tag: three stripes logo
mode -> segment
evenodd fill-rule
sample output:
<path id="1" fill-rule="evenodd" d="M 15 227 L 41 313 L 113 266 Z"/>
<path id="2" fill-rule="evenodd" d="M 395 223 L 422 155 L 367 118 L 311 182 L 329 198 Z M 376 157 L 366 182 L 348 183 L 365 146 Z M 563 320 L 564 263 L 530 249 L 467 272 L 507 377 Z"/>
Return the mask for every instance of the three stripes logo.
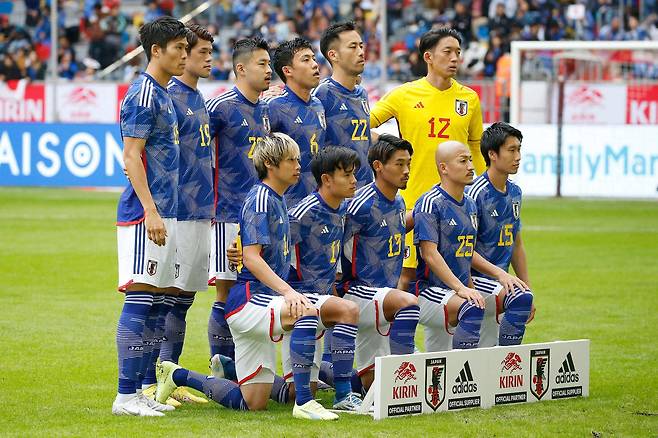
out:
<path id="1" fill-rule="evenodd" d="M 186 112 L 186 115 L 190 116 L 194 115 L 193 111 L 189 108 L 188 108 Z"/>
<path id="2" fill-rule="evenodd" d="M 458 225 L 457 224 L 457 222 L 453 219 L 455 218 L 451 218 L 449 222 L 449 225 L 454 226 Z"/>
<path id="3" fill-rule="evenodd" d="M 419 101 L 414 107 L 414 108 L 421 109 L 425 108 L 423 103 L 421 102 L 423 101 Z"/>
<path id="4" fill-rule="evenodd" d="M 346 105 L 344 104 L 346 103 L 342 103 L 339 108 L 340 111 L 347 111 L 348 109 Z"/>
<path id="5" fill-rule="evenodd" d="M 491 217 L 499 217 L 499 215 L 496 209 L 494 209 L 491 213 Z"/>
<path id="6" fill-rule="evenodd" d="M 562 365 L 559 369 L 555 379 L 555 384 L 575 383 L 579 382 L 579 375 L 576 371 L 571 352 L 568 352 L 565 359 L 563 360 Z"/>
<path id="7" fill-rule="evenodd" d="M 455 380 L 455 384 L 452 388 L 452 393 L 457 394 L 468 393 L 477 391 L 477 385 L 474 381 L 471 369 L 468 361 L 466 361 L 458 376 Z"/>
<path id="8" fill-rule="evenodd" d="M 298 116 L 297 116 L 294 122 L 296 124 L 301 124 L 303 123 L 302 119 Z"/>

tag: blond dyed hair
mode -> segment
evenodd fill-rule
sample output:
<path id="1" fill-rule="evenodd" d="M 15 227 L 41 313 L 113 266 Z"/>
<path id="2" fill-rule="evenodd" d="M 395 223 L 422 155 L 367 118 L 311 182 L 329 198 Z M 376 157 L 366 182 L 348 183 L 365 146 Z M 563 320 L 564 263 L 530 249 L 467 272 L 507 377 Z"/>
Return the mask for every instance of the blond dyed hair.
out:
<path id="1" fill-rule="evenodd" d="M 252 160 L 257 172 L 259 180 L 263 180 L 267 175 L 267 168 L 266 163 L 276 167 L 284 160 L 295 157 L 300 158 L 300 153 L 299 146 L 292 138 L 285 134 L 277 132 L 269 135 L 258 141 L 254 149 Z"/>

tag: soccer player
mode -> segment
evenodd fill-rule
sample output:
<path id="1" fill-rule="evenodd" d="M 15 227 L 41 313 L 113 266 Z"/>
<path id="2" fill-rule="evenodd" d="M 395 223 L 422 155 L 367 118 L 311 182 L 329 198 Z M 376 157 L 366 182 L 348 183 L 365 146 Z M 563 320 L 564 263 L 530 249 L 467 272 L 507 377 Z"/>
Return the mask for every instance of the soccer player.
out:
<path id="1" fill-rule="evenodd" d="M 207 107 L 210 114 L 210 129 L 215 138 L 215 204 L 216 210 L 212 232 L 210 285 L 216 285 L 216 300 L 212 308 L 208 324 L 208 335 L 211 357 L 217 354 L 234 358 L 233 338 L 226 322 L 224 308 L 228 291 L 236 280 L 236 267 L 227 262 L 226 251 L 237 237 L 240 211 L 248 192 L 258 180 L 252 160 L 256 146 L 270 131 L 270 118 L 267 104 L 259 98 L 261 92 L 268 89 L 272 73 L 267 41 L 259 38 L 250 38 L 236 41 L 233 52 L 233 69 L 236 76 L 236 84 L 234 88 L 207 102 Z"/>
<path id="2" fill-rule="evenodd" d="M 188 48 L 188 58 L 183 76 L 172 78 L 167 88 L 174 104 L 179 126 L 180 155 L 178 195 L 176 273 L 175 287 L 180 291 L 161 328 L 163 339 L 159 359 L 177 363 L 182 352 L 186 329 L 186 313 L 193 303 L 196 291 L 207 290 L 207 286 L 210 252 L 210 240 L 211 220 L 214 216 L 213 180 L 211 139 L 208 114 L 203 96 L 197 88 L 199 78 L 208 78 L 212 64 L 212 48 L 213 38 L 205 28 L 195 24 L 190 26 L 187 36 Z M 207 403 L 207 400 L 191 393 L 184 387 L 180 387 L 170 396 L 179 401 Z"/>
<path id="3" fill-rule="evenodd" d="M 237 283 L 231 288 L 226 305 L 227 319 L 235 340 L 235 363 L 238 383 L 225 379 L 202 375 L 182 368 L 172 362 L 161 362 L 158 368 L 158 381 L 157 400 L 163 400 L 178 386 L 188 386 L 203 392 L 210 398 L 227 407 L 238 410 L 264 410 L 267 405 L 276 368 L 276 342 L 280 341 L 284 332 L 291 331 L 290 338 L 291 361 L 296 392 L 296 401 L 292 416 L 299 418 L 322 420 L 338 419 L 337 415 L 326 410 L 312 398 L 310 386 L 310 373 L 315 353 L 315 338 L 318 325 L 317 308 L 302 294 L 297 292 L 283 279 L 288 277 L 291 261 L 290 238 L 290 226 L 283 193 L 292 185 L 298 182 L 300 171 L 298 146 L 289 136 L 277 132 L 257 144 L 252 158 L 260 180 L 249 192 L 240 213 L 240 230 L 243 248 L 243 268 L 238 275 Z"/>
<path id="4" fill-rule="evenodd" d="M 315 190 L 317 184 L 311 170 L 311 160 L 325 144 L 325 136 L 327 128 L 324 108 L 321 102 L 315 97 L 311 96 L 311 91 L 318 85 L 320 78 L 319 68 L 311 45 L 306 39 L 296 38 L 279 45 L 274 52 L 272 62 L 275 71 L 286 85 L 281 95 L 268 100 L 269 109 L 271 120 L 271 128 L 273 132 L 282 132 L 290 136 L 300 146 L 301 162 L 302 167 L 300 181 L 289 189 L 285 194 L 286 202 L 289 208 L 296 206 L 300 201 Z"/>
<path id="5" fill-rule="evenodd" d="M 449 28 L 441 28 L 427 32 L 422 36 L 419 45 L 419 54 L 427 64 L 428 72 L 426 77 L 401 85 L 388 93 L 374 105 L 370 117 L 370 123 L 373 128 L 381 125 L 392 117 L 396 119 L 401 137 L 413 143 L 415 153 L 413 158 L 408 186 L 401 193 L 408 207 L 412 208 L 420 196 L 441 180 L 434 162 L 434 154 L 438 145 L 450 140 L 458 141 L 469 146 L 476 172 L 481 175 L 485 170 L 485 164 L 479 149 L 482 130 L 482 117 L 478 95 L 471 89 L 457 82 L 454 78 L 458 69 L 461 52 L 461 38 L 458 32 Z M 405 262 L 399 285 L 400 289 L 408 290 L 410 281 L 414 280 L 417 263 L 416 249 L 413 244 L 415 235 L 411 232 L 406 235 Z"/>
<path id="6" fill-rule="evenodd" d="M 327 125 L 326 143 L 330 145 L 338 145 L 349 147 L 357 152 L 361 163 L 368 162 L 367 156 L 370 145 L 370 112 L 367 92 L 359 83 L 361 74 L 365 68 L 364 45 L 362 39 L 356 28 L 355 24 L 351 22 L 343 22 L 329 26 L 322 35 L 320 43 L 320 48 L 323 55 L 332 66 L 332 76 L 321 81 L 313 93 L 321 102 L 325 110 Z M 364 165 L 357 172 L 357 188 L 373 182 L 373 177 L 371 169 Z"/>
<path id="7" fill-rule="evenodd" d="M 356 343 L 356 369 L 366 390 L 373 382 L 375 357 L 390 354 L 410 354 L 414 352 L 414 337 L 419 316 L 418 299 L 413 295 L 395 288 L 402 268 L 403 258 L 403 237 L 406 232 L 405 203 L 397 191 L 406 187 L 413 148 L 409 142 L 390 135 L 381 135 L 368 154 L 368 161 L 375 174 L 375 181 L 358 190 L 348 206 L 345 227 L 345 245 L 342 258 L 343 279 L 338 287 L 345 293 L 344 298 L 357 304 L 360 310 L 359 325 Z"/>
<path id="8" fill-rule="evenodd" d="M 187 56 L 187 30 L 183 24 L 170 17 L 164 17 L 140 27 L 140 38 L 148 60 L 146 71 L 131 84 L 121 107 L 120 122 L 124 148 L 123 157 L 130 184 L 122 194 L 118 205 L 117 228 L 119 278 L 119 290 L 125 293 L 124 305 L 119 319 L 116 339 L 118 354 L 119 382 L 118 393 L 111 408 L 114 415 L 163 416 L 163 412 L 174 408 L 148 399 L 141 393 L 141 381 L 151 360 L 151 353 L 145 348 L 154 341 L 145 337 L 145 321 L 159 318 L 160 308 L 153 308 L 154 296 L 162 297 L 165 292 L 171 291 L 175 281 L 176 225 L 178 201 L 179 140 L 177 119 L 172 101 L 165 87 L 173 75 L 182 75 Z"/>
<path id="9" fill-rule="evenodd" d="M 481 142 L 481 148 L 488 170 L 476 179 L 467 192 L 476 202 L 479 224 L 475 250 L 487 260 L 507 272 L 511 263 L 515 273 L 526 285 L 530 285 L 525 251 L 521 235 L 521 221 L 520 216 L 522 197 L 521 188 L 508 179 L 509 175 L 517 173 L 521 158 L 522 133 L 517 129 L 504 122 L 496 122 L 484 131 Z M 486 302 L 485 317 L 481 328 L 480 347 L 499 345 L 516 345 L 521 343 L 525 332 L 526 322 L 530 322 L 534 316 L 533 295 L 530 290 L 514 289 L 513 293 L 507 293 L 492 277 L 485 275 L 474 269 L 472 275 L 474 286 L 483 296 Z M 497 323 L 498 317 L 501 313 L 500 330 Z"/>
<path id="10" fill-rule="evenodd" d="M 493 277 L 508 290 L 518 287 L 525 287 L 524 283 L 482 258 L 474 249 L 476 243 L 478 223 L 477 208 L 474 201 L 464 193 L 465 186 L 472 183 L 474 171 L 470 150 L 460 142 L 450 141 L 442 144 L 436 151 L 436 164 L 442 182 L 421 196 L 414 207 L 413 214 L 415 235 L 414 241 L 420 254 L 417 273 L 416 291 L 420 308 L 420 322 L 425 328 L 426 351 L 443 351 L 451 348 L 462 349 L 477 348 L 485 304 L 481 295 L 473 288 L 470 276 L 471 266 Z M 449 331 L 451 327 L 455 328 L 453 333 Z"/>

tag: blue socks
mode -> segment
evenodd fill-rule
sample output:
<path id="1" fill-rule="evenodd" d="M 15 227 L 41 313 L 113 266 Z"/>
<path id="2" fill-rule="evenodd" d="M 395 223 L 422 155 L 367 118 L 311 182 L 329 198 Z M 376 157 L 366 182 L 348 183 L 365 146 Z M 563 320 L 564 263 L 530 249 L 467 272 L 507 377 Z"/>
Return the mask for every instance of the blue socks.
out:
<path id="1" fill-rule="evenodd" d="M 315 337 L 319 319 L 315 316 L 304 316 L 295 322 L 290 339 L 290 353 L 293 376 L 296 394 L 296 405 L 301 406 L 313 399 L 310 386 L 310 371 L 313 363 L 315 350 Z"/>
<path id="2" fill-rule="evenodd" d="M 526 322 L 529 316 L 531 310 L 533 299 L 533 294 L 529 292 L 517 292 L 514 296 L 506 295 L 504 304 L 505 310 L 499 328 L 499 345 L 503 346 L 514 345 L 519 345 L 522 341 L 525 332 Z"/>
<path id="3" fill-rule="evenodd" d="M 412 305 L 401 309 L 396 313 L 390 330 L 389 339 L 391 354 L 397 355 L 408 354 L 413 354 L 415 346 L 414 338 L 420 314 L 419 305 Z"/>
<path id="4" fill-rule="evenodd" d="M 274 380 L 271 391 L 270 399 L 276 402 L 281 404 L 285 404 L 289 402 L 289 385 L 282 376 L 275 375 Z"/>
<path id="5" fill-rule="evenodd" d="M 323 382 L 332 387 L 334 387 L 333 367 L 333 363 L 329 361 L 322 360 L 320 366 L 319 375 L 319 379 Z M 324 353 L 323 356 L 324 358 Z"/>
<path id="6" fill-rule="evenodd" d="M 155 329 L 153 333 L 153 342 L 152 351 L 146 366 L 146 373 L 142 382 L 142 388 L 152 385 L 157 383 L 155 371 L 155 364 L 160 354 L 160 350 L 163 340 L 166 320 L 167 316 L 173 307 L 177 300 L 177 297 L 164 295 L 163 294 L 161 304 L 157 308 L 157 316 L 155 325 Z"/>
<path id="7" fill-rule="evenodd" d="M 140 379 L 145 379 L 149 365 L 151 360 L 152 354 L 156 340 L 155 337 L 155 333 L 161 307 L 164 300 L 164 295 L 154 295 L 152 305 L 147 316 L 144 329 L 143 342 L 143 352 L 140 370 Z"/>
<path id="8" fill-rule="evenodd" d="M 480 330 L 484 314 L 484 310 L 479 308 L 467 301 L 466 301 L 459 307 L 458 318 L 458 324 L 453 336 L 453 349 L 470 349 L 475 348 L 478 346 L 480 335 Z"/>
<path id="9" fill-rule="evenodd" d="M 235 359 L 235 356 L 233 338 L 228 325 L 225 319 L 225 313 L 224 309 L 225 303 L 217 301 L 213 304 L 208 324 L 208 337 L 210 348 L 210 355 L 211 357 L 218 354 Z"/>
<path id="10" fill-rule="evenodd" d="M 332 335 L 333 329 L 328 327 L 325 331 L 323 338 L 323 347 L 322 362 L 331 362 L 332 358 L 331 348 L 332 346 Z M 328 383 L 322 379 L 323 382 Z"/>
<path id="11" fill-rule="evenodd" d="M 354 360 L 355 341 L 357 333 L 357 326 L 352 324 L 338 323 L 333 328 L 333 333 L 331 347 L 331 352 L 333 367 L 333 381 L 336 392 L 335 399 L 339 401 L 346 397 L 352 391 L 351 384 L 352 368 Z"/>
<path id="12" fill-rule="evenodd" d="M 153 301 L 153 294 L 146 292 L 126 292 L 122 311 L 119 318 L 117 329 L 116 340 L 118 356 L 118 393 L 123 394 L 135 394 L 141 378 L 140 374 L 143 350 L 143 339 L 145 323 Z"/>
<path id="13" fill-rule="evenodd" d="M 186 315 L 194 300 L 194 296 L 178 296 L 176 302 L 166 318 L 165 325 L 164 335 L 159 357 L 163 361 L 171 361 L 177 364 L 182 353 L 186 330 Z"/>
<path id="14" fill-rule="evenodd" d="M 247 411 L 248 407 L 237 383 L 226 379 L 220 379 L 181 368 L 174 371 L 172 376 L 174 383 L 178 386 L 186 386 L 197 390 L 203 393 L 209 398 L 222 405 L 230 409 Z"/>

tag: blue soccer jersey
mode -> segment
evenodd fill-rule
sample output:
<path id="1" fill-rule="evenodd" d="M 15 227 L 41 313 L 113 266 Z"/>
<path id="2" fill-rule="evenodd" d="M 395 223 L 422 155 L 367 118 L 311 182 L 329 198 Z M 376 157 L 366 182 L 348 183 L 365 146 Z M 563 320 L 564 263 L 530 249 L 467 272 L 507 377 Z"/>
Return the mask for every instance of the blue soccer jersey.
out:
<path id="1" fill-rule="evenodd" d="M 414 242 L 419 252 L 417 272 L 417 287 L 419 291 L 429 287 L 439 287 L 445 289 L 450 289 L 429 267 L 423 259 L 420 250 L 420 241 L 429 241 L 437 244 L 438 251 L 452 272 L 464 285 L 468 285 L 470 274 L 472 258 L 477 236 L 477 208 L 474 201 L 466 195 L 459 203 L 447 193 L 438 184 L 418 199 L 413 210 L 414 224 Z"/>
<path id="2" fill-rule="evenodd" d="M 358 84 L 352 92 L 332 79 L 326 77 L 312 93 L 321 101 L 324 107 L 327 123 L 326 145 L 349 147 L 357 152 L 361 162 L 361 167 L 356 171 L 357 185 L 361 187 L 373 181 L 373 175 L 368 163 L 367 156 L 370 145 L 370 112 L 367 91 Z"/>
<path id="3" fill-rule="evenodd" d="M 468 191 L 469 196 L 473 198 L 477 206 L 478 220 L 479 225 L 475 250 L 488 261 L 506 271 L 509 269 L 516 237 L 521 228 L 520 212 L 521 208 L 522 193 L 519 186 L 508 180 L 506 184 L 506 192 L 502 193 L 496 189 L 490 181 L 486 172 L 478 177 Z M 473 270 L 473 275 L 488 277 L 483 274 Z"/>
<path id="4" fill-rule="evenodd" d="M 348 205 L 345 223 L 345 244 L 342 259 L 343 278 L 339 286 L 345 293 L 351 286 L 358 285 L 377 288 L 388 287 L 397 287 L 402 267 L 404 256 L 406 225 L 405 217 L 406 209 L 404 201 L 400 195 L 396 195 L 395 200 L 390 200 L 379 191 L 374 182 L 359 189 Z"/>
<path id="5" fill-rule="evenodd" d="M 289 283 L 296 291 L 304 293 L 332 294 L 332 287 L 335 281 L 336 270 L 339 261 L 342 242 L 346 203 L 342 204 L 338 209 L 334 209 L 327 205 L 318 193 L 314 192 L 307 196 L 295 207 L 289 211 L 291 241 L 294 251 L 293 267 L 289 275 Z"/>
<path id="6" fill-rule="evenodd" d="M 166 90 L 149 75 L 144 73 L 131 84 L 123 101 L 120 113 L 121 138 L 136 138 L 146 140 L 142 158 L 144 164 L 148 186 L 159 215 L 163 218 L 176 218 L 178 205 L 179 142 L 177 119 L 172 101 Z M 117 225 L 127 225 L 137 223 L 144 219 L 143 207 L 131 184 L 122 193 L 119 201 L 117 213 Z"/>
<path id="7" fill-rule="evenodd" d="M 285 194 L 287 205 L 291 208 L 316 189 L 317 184 L 312 174 L 310 164 L 313 157 L 325 144 L 325 138 L 327 127 L 324 109 L 321 102 L 314 96 L 307 103 L 286 86 L 283 94 L 268 101 L 272 131 L 285 133 L 291 137 L 298 145 L 300 149 L 301 167 L 301 173 L 299 182 L 289 188 Z"/>
<path id="8" fill-rule="evenodd" d="M 178 121 L 180 146 L 180 155 L 178 197 L 178 220 L 207 220 L 214 218 L 214 202 L 211 139 L 209 125 L 209 117 L 203 97 L 199 91 L 188 86 L 176 78 L 172 78 L 167 88 L 173 102 Z"/>
<path id="9" fill-rule="evenodd" d="M 238 223 L 240 216 L 240 210 L 247 195 L 254 184 L 258 183 L 257 173 L 252 162 L 253 152 L 257 143 L 270 133 L 270 122 L 267 104 L 261 100 L 254 104 L 241 94 L 236 86 L 232 90 L 208 101 L 206 105 L 210 115 L 210 129 L 216 140 L 215 169 L 215 202 L 216 206 L 215 219 L 219 222 Z"/>

